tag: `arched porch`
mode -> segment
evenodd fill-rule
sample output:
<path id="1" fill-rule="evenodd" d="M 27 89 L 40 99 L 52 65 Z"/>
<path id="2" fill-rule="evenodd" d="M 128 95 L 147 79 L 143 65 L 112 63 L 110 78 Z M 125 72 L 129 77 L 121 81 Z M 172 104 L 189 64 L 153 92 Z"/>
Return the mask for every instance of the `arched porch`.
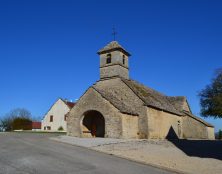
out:
<path id="1" fill-rule="evenodd" d="M 85 112 L 83 115 L 83 117 L 80 124 L 81 127 L 82 137 L 105 137 L 105 120 L 103 116 L 100 112 L 93 110 L 92 110 Z"/>

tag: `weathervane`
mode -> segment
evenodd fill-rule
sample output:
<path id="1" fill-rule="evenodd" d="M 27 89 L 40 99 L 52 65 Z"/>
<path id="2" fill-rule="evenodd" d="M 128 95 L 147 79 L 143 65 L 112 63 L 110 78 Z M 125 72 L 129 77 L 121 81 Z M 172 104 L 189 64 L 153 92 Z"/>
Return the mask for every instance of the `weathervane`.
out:
<path id="1" fill-rule="evenodd" d="M 116 37 L 117 33 L 115 29 L 115 27 L 113 27 L 113 32 L 112 33 L 114 42 L 116 39 Z"/>

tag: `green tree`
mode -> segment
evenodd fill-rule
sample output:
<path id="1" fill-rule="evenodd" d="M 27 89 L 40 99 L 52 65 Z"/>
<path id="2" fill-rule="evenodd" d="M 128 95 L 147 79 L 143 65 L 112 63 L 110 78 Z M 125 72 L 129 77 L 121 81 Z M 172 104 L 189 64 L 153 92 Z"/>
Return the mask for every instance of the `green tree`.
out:
<path id="1" fill-rule="evenodd" d="M 31 120 L 32 115 L 31 114 L 27 109 L 21 108 L 18 108 L 11 110 L 9 113 L 5 114 L 1 120 L 0 121 L 0 125 L 1 129 L 5 130 L 6 131 L 12 131 L 13 129 L 13 125 L 12 125 L 14 120 L 17 118 L 25 118 Z"/>
<path id="2" fill-rule="evenodd" d="M 222 118 L 222 68 L 216 71 L 215 79 L 214 77 L 210 85 L 208 85 L 199 93 L 201 109 L 201 115 L 205 117 L 211 117 L 218 118 Z"/>
<path id="3" fill-rule="evenodd" d="M 31 130 L 32 128 L 32 121 L 28 118 L 26 118 L 18 117 L 14 119 L 12 123 L 12 130 Z"/>
<path id="4" fill-rule="evenodd" d="M 222 130 L 219 130 L 218 135 L 218 139 L 222 139 Z"/>

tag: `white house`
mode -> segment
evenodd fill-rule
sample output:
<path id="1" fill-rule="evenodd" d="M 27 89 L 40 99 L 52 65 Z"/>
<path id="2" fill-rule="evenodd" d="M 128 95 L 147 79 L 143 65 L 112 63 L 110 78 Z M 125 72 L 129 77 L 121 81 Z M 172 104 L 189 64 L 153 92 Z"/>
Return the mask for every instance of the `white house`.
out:
<path id="1" fill-rule="evenodd" d="M 44 117 L 42 121 L 42 130 L 53 131 L 66 131 L 67 129 L 67 118 L 66 114 L 74 107 L 75 103 L 67 101 L 68 100 L 64 100 L 60 98 L 51 106 L 51 107 Z"/>

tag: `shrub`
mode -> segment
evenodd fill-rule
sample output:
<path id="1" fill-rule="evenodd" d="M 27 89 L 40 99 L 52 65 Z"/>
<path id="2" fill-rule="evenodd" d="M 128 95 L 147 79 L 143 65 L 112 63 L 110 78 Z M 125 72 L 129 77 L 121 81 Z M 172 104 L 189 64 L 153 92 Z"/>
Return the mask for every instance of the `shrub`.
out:
<path id="1" fill-rule="evenodd" d="M 63 127 L 61 125 L 58 129 L 58 131 L 64 131 Z"/>
<path id="2" fill-rule="evenodd" d="M 32 130 L 32 122 L 29 118 L 25 118 L 17 117 L 19 118 L 15 118 L 12 123 L 12 129 L 15 130 Z"/>

